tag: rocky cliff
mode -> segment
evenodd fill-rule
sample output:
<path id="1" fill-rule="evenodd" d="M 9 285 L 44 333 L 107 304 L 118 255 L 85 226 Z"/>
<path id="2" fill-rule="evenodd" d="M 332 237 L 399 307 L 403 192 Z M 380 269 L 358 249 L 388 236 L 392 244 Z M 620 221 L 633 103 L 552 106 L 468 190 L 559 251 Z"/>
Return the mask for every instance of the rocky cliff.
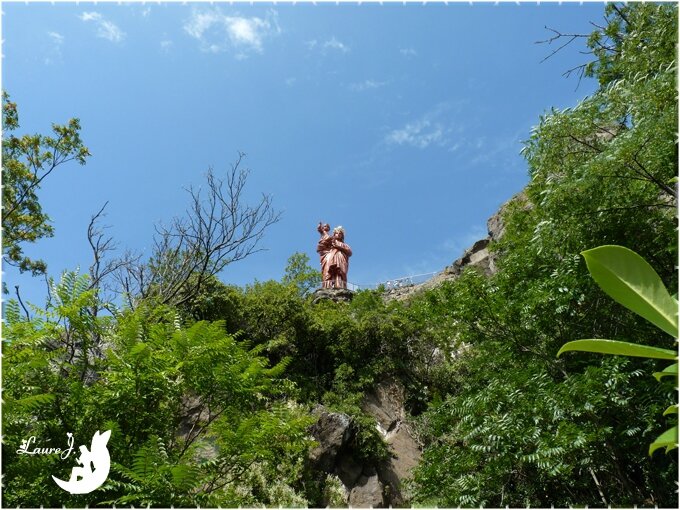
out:
<path id="1" fill-rule="evenodd" d="M 360 452 L 354 450 L 354 436 L 356 432 L 353 421 L 348 415 L 329 411 L 322 406 L 317 406 L 313 413 L 319 417 L 310 430 L 319 445 L 311 451 L 309 460 L 313 469 L 326 474 L 324 497 L 320 503 L 324 506 L 350 506 L 356 508 L 403 506 L 409 501 L 402 482 L 411 475 L 421 456 L 421 450 L 407 421 L 404 406 L 405 398 L 403 386 L 396 380 L 390 379 L 380 383 L 364 397 L 361 409 L 376 420 L 376 427 L 389 447 L 390 457 L 383 462 L 372 464 L 361 462 Z"/>
<path id="2" fill-rule="evenodd" d="M 420 284 L 402 288 L 385 290 L 385 299 L 407 300 L 415 293 L 434 288 L 446 281 L 456 279 L 466 267 L 475 267 L 488 275 L 496 273 L 496 266 L 497 254 L 489 250 L 490 243 L 501 238 L 504 232 L 504 227 L 502 219 L 504 213 L 511 203 L 517 202 L 525 204 L 525 207 L 529 207 L 526 194 L 522 191 L 503 204 L 496 213 L 487 220 L 487 229 L 488 233 L 486 237 L 477 241 L 464 251 L 462 255 L 451 264 L 432 278 Z"/>

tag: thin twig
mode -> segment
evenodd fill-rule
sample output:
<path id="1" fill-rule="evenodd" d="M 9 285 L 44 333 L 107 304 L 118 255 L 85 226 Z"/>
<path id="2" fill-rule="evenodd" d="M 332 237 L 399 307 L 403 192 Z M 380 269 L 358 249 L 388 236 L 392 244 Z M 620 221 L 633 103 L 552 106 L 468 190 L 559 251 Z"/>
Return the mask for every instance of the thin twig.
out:
<path id="1" fill-rule="evenodd" d="M 588 37 L 587 35 L 581 34 L 564 34 L 556 30 L 546 26 L 544 28 L 552 32 L 556 35 L 546 40 L 540 41 L 536 41 L 535 44 L 551 44 L 555 41 L 566 36 L 569 40 L 556 49 L 542 60 L 541 59 L 541 63 L 547 60 L 577 39 L 582 38 Z"/>
<path id="2" fill-rule="evenodd" d="M 18 301 L 24 311 L 26 315 L 27 320 L 30 320 L 30 315 L 28 311 L 21 298 L 18 285 L 15 285 L 15 290 Z"/>

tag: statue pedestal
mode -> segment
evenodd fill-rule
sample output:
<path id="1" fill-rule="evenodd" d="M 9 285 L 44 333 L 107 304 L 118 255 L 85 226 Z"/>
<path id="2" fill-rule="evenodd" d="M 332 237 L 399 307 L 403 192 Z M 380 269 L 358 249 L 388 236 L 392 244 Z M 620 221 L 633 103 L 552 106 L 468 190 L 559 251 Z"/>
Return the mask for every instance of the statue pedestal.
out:
<path id="1" fill-rule="evenodd" d="M 349 302 L 353 299 L 354 292 L 345 288 L 319 288 L 313 294 L 313 304 L 317 304 L 321 301 L 328 300 L 335 302 Z"/>

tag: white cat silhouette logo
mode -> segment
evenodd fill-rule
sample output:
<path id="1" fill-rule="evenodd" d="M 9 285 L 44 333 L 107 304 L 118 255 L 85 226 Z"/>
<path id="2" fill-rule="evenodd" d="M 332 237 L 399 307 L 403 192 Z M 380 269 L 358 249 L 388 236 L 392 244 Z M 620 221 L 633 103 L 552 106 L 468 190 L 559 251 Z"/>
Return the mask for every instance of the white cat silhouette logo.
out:
<path id="1" fill-rule="evenodd" d="M 84 444 L 79 447 L 81 453 L 80 457 L 76 460 L 83 467 L 73 467 L 69 481 L 67 482 L 52 476 L 56 483 L 63 489 L 72 494 L 86 494 L 93 491 L 102 485 L 108 476 L 110 468 L 110 457 L 106 445 L 111 434 L 111 429 L 102 434 L 98 430 L 94 435 L 92 439 L 90 452 Z"/>

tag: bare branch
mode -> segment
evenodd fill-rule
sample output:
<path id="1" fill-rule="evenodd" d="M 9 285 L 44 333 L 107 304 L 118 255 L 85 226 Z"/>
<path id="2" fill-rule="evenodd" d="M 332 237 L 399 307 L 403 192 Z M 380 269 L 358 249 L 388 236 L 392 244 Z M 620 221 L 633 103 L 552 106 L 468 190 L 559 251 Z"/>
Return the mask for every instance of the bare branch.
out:
<path id="1" fill-rule="evenodd" d="M 113 290 L 109 284 L 110 277 L 126 264 L 126 260 L 118 258 L 112 259 L 107 259 L 109 253 L 115 250 L 116 246 L 112 237 L 105 235 L 105 231 L 109 226 L 99 226 L 99 222 L 105 215 L 104 211 L 108 204 L 108 200 L 100 209 L 97 213 L 92 216 L 88 225 L 87 234 L 87 239 L 92 251 L 93 261 L 89 268 L 89 272 L 91 280 L 89 289 L 97 289 L 100 295 Z M 94 317 L 97 315 L 99 310 L 97 305 L 91 311 Z M 102 297 L 98 302 L 107 301 L 107 299 Z M 104 308 L 109 308 L 104 304 Z"/>
<path id="2" fill-rule="evenodd" d="M 21 298 L 18 285 L 15 285 L 15 291 L 18 301 L 22 308 L 26 316 L 27 320 L 30 320 L 30 315 L 28 311 Z"/>
<path id="3" fill-rule="evenodd" d="M 577 90 L 582 80 L 585 75 L 585 70 L 588 64 L 581 64 L 570 69 L 564 72 L 563 75 L 566 78 L 570 78 L 571 74 L 578 71 L 578 81 L 575 90 Z"/>
<path id="4" fill-rule="evenodd" d="M 114 249 L 113 240 L 111 237 L 105 238 L 103 231 L 107 226 L 100 228 L 97 224 L 99 220 L 103 217 L 105 208 L 108 204 L 108 200 L 97 213 L 91 217 L 87 231 L 87 238 L 93 254 L 93 261 L 89 269 L 92 282 L 89 288 L 94 288 L 98 287 L 101 280 L 105 275 L 102 272 L 102 261 L 106 253 Z"/>
<path id="5" fill-rule="evenodd" d="M 128 293 L 135 287 L 139 296 L 153 296 L 163 303 L 176 305 L 188 302 L 196 296 L 207 279 L 218 274 L 228 265 L 263 250 L 260 242 L 267 228 L 279 221 L 281 214 L 274 210 L 271 197 L 263 194 L 259 201 L 253 205 L 245 203 L 245 188 L 249 172 L 241 166 L 245 154 L 239 152 L 237 160 L 223 178 L 218 177 L 212 168 L 208 169 L 204 188 L 185 188 L 191 199 L 183 217 L 173 219 L 169 226 L 156 225 L 153 250 L 149 263 L 141 264 L 127 262 L 121 282 Z"/>
<path id="6" fill-rule="evenodd" d="M 118 282 L 124 297 L 131 309 L 135 309 L 135 299 L 139 298 L 143 299 L 145 297 L 146 283 L 146 277 L 148 270 L 148 265 L 140 262 L 142 255 L 134 253 L 128 250 L 120 260 L 120 264 L 117 270 L 112 275 Z"/>
<path id="7" fill-rule="evenodd" d="M 548 39 L 541 41 L 536 41 L 535 44 L 551 44 L 555 41 L 562 38 L 569 38 L 566 42 L 549 54 L 548 56 L 541 60 L 541 63 L 547 60 L 577 39 L 582 38 L 586 38 L 589 36 L 586 34 L 564 34 L 556 30 L 546 26 L 544 28 L 554 33 L 555 35 Z"/>

